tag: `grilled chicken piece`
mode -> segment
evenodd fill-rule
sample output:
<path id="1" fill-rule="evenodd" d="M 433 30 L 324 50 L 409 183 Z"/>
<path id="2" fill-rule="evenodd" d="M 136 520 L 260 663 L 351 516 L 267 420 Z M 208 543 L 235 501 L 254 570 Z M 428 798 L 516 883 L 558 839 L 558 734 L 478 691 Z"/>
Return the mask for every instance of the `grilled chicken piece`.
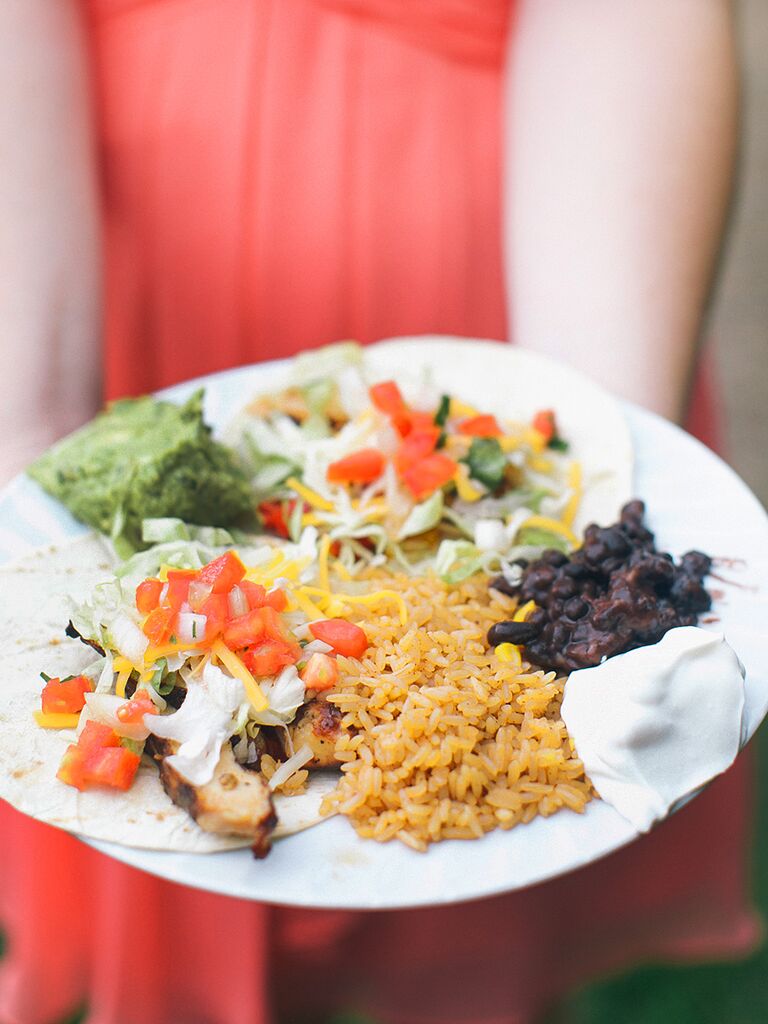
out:
<path id="1" fill-rule="evenodd" d="M 335 744 L 342 731 L 341 721 L 342 713 L 337 707 L 318 695 L 300 709 L 293 723 L 288 728 L 295 750 L 306 744 L 313 750 L 313 759 L 303 767 L 311 770 L 336 767 L 339 763 L 335 756 Z"/>
<path id="2" fill-rule="evenodd" d="M 184 779 L 165 759 L 180 747 L 177 742 L 150 735 L 146 748 L 159 763 L 160 776 L 164 789 L 174 803 L 186 810 L 202 829 L 216 834 L 242 836 L 252 840 L 252 847 L 256 857 L 264 857 L 269 852 L 271 835 L 277 820 L 268 784 L 261 774 L 245 769 L 236 761 L 231 745 L 225 742 L 212 781 L 197 787 Z"/>

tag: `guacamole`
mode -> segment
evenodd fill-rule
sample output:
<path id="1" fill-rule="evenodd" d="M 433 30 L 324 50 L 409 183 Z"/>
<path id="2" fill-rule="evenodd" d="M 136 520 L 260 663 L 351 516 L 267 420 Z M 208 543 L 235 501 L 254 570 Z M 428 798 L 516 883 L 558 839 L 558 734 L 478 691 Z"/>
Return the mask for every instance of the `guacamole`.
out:
<path id="1" fill-rule="evenodd" d="M 122 555 L 146 546 L 141 540 L 141 523 L 144 518 L 177 517 L 188 523 L 217 526 L 247 523 L 254 505 L 247 477 L 232 452 L 214 440 L 202 414 L 203 390 L 198 390 L 182 406 L 148 397 L 116 401 L 87 425 L 59 443 L 29 467 L 28 473 L 49 493 L 61 501 L 77 518 L 113 538 Z"/>

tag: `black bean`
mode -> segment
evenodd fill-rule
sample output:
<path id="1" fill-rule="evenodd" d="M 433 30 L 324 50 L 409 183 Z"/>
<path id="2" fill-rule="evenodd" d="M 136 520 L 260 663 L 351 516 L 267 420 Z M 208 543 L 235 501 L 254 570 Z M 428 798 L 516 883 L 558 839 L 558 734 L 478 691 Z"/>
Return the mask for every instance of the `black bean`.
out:
<path id="1" fill-rule="evenodd" d="M 568 671 L 593 665 L 617 653 L 657 641 L 674 626 L 695 624 L 698 614 L 711 608 L 711 599 L 701 582 L 711 569 L 711 559 L 701 552 L 690 551 L 676 564 L 670 554 L 656 550 L 654 536 L 644 525 L 644 504 L 638 500 L 624 505 L 619 522 L 606 528 L 591 523 L 585 531 L 583 545 L 569 557 L 558 551 L 549 551 L 523 568 L 519 599 L 536 601 L 537 607 L 524 623 L 500 622 L 489 631 L 489 642 L 495 645 L 506 641 L 525 645 L 528 660 L 544 668 Z M 491 584 L 504 589 L 495 579 Z"/>
<path id="2" fill-rule="evenodd" d="M 526 644 L 540 633 L 540 627 L 529 621 L 518 622 L 511 620 L 506 620 L 493 625 L 488 632 L 488 641 L 490 645 L 495 647 L 502 643 Z"/>

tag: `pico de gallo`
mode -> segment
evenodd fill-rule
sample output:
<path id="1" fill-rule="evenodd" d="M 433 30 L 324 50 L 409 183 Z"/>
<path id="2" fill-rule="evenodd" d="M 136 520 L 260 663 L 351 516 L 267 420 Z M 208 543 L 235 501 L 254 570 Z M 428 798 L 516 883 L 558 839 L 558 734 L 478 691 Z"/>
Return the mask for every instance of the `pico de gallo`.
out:
<path id="1" fill-rule="evenodd" d="M 578 544 L 572 529 L 582 494 L 581 466 L 570 454 L 552 409 L 541 409 L 527 422 L 510 422 L 492 411 L 468 405 L 461 397 L 390 380 L 368 381 L 359 348 L 344 344 L 298 359 L 298 382 L 277 394 L 257 398 L 234 423 L 229 439 L 250 471 L 263 531 L 294 540 L 310 524 L 330 537 L 350 573 L 374 559 L 386 557 L 420 573 L 430 568 L 448 582 L 457 582 L 477 571 L 500 571 L 505 563 L 550 547 L 569 551 Z"/>
<path id="2" fill-rule="evenodd" d="M 81 790 L 102 786 L 125 791 L 134 781 L 146 741 L 153 735 L 173 740 L 179 747 L 169 761 L 190 784 L 202 785 L 211 779 L 224 743 L 230 742 L 240 764 L 258 767 L 257 738 L 261 729 L 287 730 L 301 707 L 335 688 L 340 674 L 338 658 L 362 658 L 370 645 L 364 627 L 351 619 L 386 604 L 400 614 L 403 605 L 391 591 L 357 594 L 331 588 L 330 550 L 311 529 L 301 545 L 263 546 L 242 554 L 230 548 L 204 560 L 205 546 L 194 542 L 160 544 L 126 562 L 118 576 L 97 588 L 91 600 L 74 611 L 71 632 L 103 652 L 91 670 L 67 679 L 44 677 L 40 709 L 34 713 L 40 727 L 76 729 L 77 739 L 67 747 L 56 776 L 60 781 Z M 287 761 L 293 773 L 310 759 L 312 751 L 293 751 Z"/>

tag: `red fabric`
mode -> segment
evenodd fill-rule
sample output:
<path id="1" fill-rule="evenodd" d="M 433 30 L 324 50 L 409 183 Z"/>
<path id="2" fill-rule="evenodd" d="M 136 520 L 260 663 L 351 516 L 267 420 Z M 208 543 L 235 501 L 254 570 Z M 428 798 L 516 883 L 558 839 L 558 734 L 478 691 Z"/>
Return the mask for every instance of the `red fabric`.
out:
<path id="1" fill-rule="evenodd" d="M 389 334 L 431 332 L 506 337 L 500 239 L 500 69 L 509 5 L 502 0 L 186 0 L 89 0 L 99 118 L 107 248 L 107 389 L 110 396 L 154 389 L 177 380 L 347 337 L 369 341 Z M 402 913 L 336 914 L 281 910 L 183 889 L 112 862 L 69 837 L 0 807 L 0 914 L 10 945 L 0 968 L 0 1023 L 49 1024 L 87 998 L 90 1024 L 268 1024 L 274 1005 L 313 1013 L 354 1004 L 393 1024 L 514 1024 L 526 1021 L 575 983 L 638 958 L 736 955 L 754 943 L 758 929 L 745 893 L 745 859 L 750 817 L 747 760 L 740 763 L 682 812 L 631 847 L 572 875 L 521 893 L 461 906 Z"/>

